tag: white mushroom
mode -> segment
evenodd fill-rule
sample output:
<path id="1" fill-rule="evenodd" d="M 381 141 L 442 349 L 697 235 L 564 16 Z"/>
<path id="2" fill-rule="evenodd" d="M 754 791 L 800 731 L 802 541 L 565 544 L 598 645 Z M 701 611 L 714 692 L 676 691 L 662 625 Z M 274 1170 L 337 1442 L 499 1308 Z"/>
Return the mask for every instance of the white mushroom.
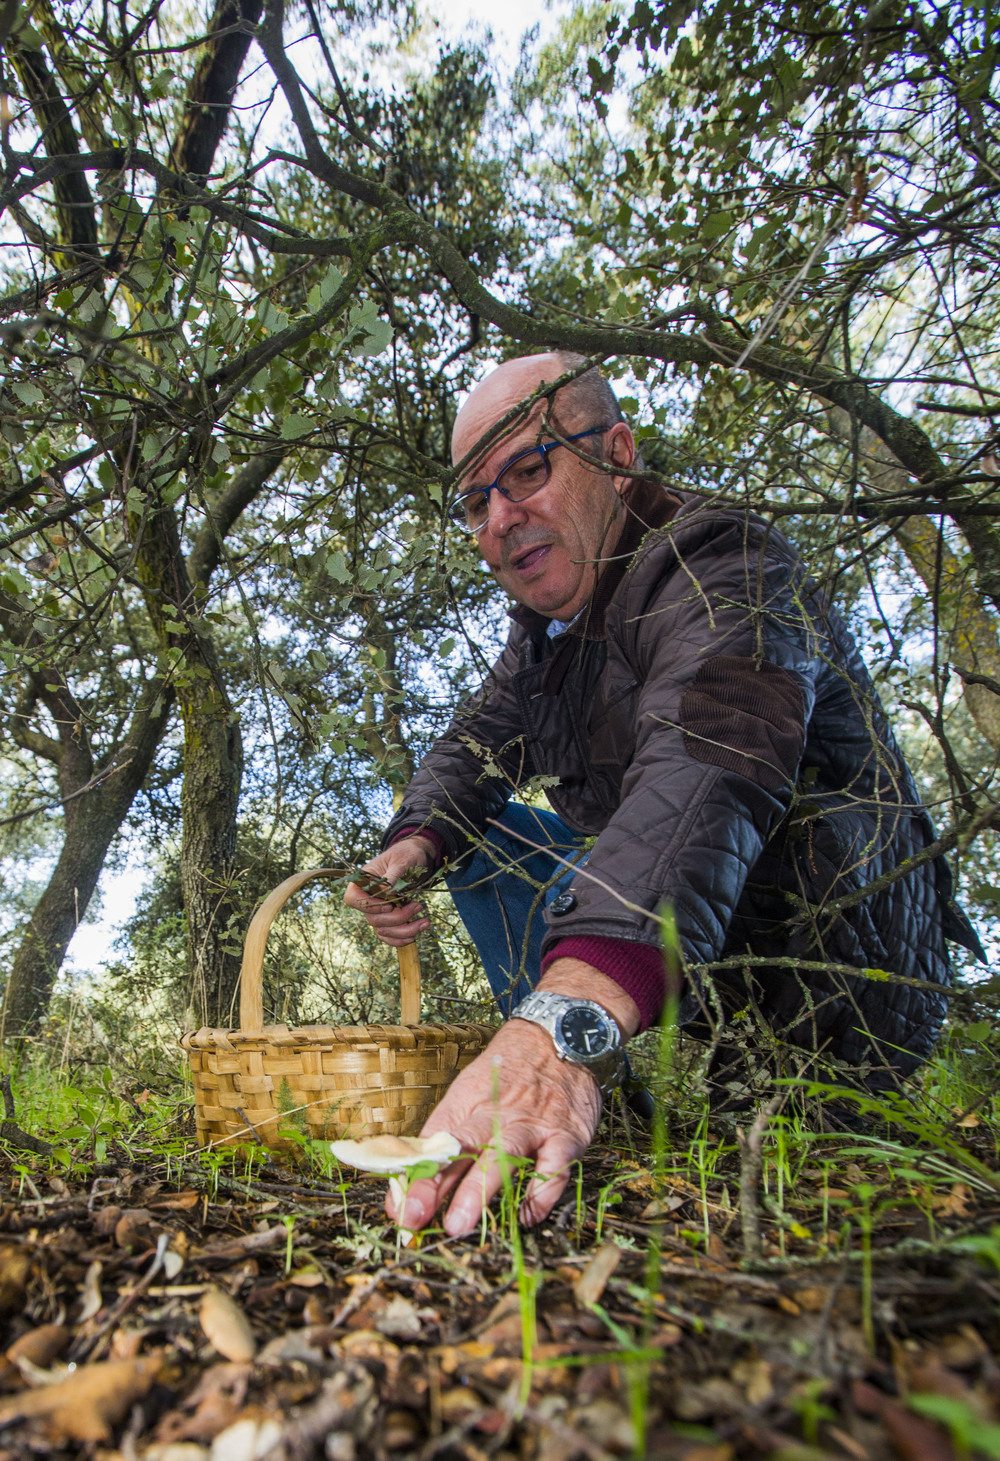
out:
<path id="1" fill-rule="evenodd" d="M 426 1138 L 384 1135 L 357 1140 L 344 1140 L 331 1142 L 331 1151 L 338 1162 L 367 1172 L 387 1174 L 403 1173 L 421 1163 L 429 1161 L 444 1165 L 461 1155 L 461 1144 L 457 1138 L 445 1131 Z"/>

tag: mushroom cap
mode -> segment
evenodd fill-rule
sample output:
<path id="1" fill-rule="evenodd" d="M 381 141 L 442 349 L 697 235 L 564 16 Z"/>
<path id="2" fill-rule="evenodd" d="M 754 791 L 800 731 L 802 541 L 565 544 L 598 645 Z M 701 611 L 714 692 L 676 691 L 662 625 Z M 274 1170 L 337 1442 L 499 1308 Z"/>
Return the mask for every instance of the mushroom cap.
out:
<path id="1" fill-rule="evenodd" d="M 433 1161 L 444 1164 L 461 1155 L 461 1142 L 448 1132 L 439 1132 L 427 1138 L 383 1135 L 356 1140 L 340 1140 L 331 1143 L 331 1151 L 338 1162 L 368 1172 L 389 1174 L 403 1172 L 425 1161 Z"/>

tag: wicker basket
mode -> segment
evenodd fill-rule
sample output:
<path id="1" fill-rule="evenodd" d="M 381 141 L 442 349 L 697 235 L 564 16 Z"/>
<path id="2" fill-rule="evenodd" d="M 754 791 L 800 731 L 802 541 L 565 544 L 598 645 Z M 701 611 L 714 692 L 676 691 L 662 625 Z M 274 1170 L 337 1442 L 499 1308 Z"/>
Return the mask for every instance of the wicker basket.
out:
<path id="1" fill-rule="evenodd" d="M 483 1049 L 494 1031 L 480 1024 L 420 1024 L 420 970 L 415 943 L 398 949 L 401 985 L 401 1025 L 332 1026 L 263 1026 L 262 973 L 265 946 L 272 921 L 289 898 L 306 883 L 318 877 L 343 877 L 343 869 L 325 868 L 296 874 L 283 882 L 258 908 L 248 930 L 241 970 L 240 1030 L 230 1031 L 205 1027 L 182 1038 L 193 1076 L 198 1144 L 247 1146 L 259 1139 L 270 1148 L 288 1150 L 297 1144 L 286 1136 L 291 1127 L 320 1140 L 385 1134 L 416 1134 L 454 1076 Z"/>

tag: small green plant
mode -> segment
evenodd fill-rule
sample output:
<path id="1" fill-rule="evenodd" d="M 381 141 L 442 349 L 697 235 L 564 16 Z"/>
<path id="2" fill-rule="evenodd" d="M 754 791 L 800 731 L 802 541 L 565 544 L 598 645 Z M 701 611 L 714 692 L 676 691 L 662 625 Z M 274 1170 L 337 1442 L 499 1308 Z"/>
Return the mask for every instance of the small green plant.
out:
<path id="1" fill-rule="evenodd" d="M 286 1279 L 291 1272 L 293 1260 L 293 1254 L 294 1232 L 296 1220 L 294 1214 L 284 1214 L 280 1219 L 286 1230 L 285 1268 L 284 1272 Z"/>
<path id="2" fill-rule="evenodd" d="M 211 1184 L 210 1193 L 210 1200 L 214 1202 L 218 1199 L 219 1180 L 222 1169 L 226 1164 L 228 1157 L 226 1150 L 221 1148 L 205 1148 L 198 1152 L 198 1158 L 201 1164 L 209 1170 Z"/>
<path id="3" fill-rule="evenodd" d="M 872 1206 L 872 1199 L 878 1189 L 871 1183 L 857 1184 L 853 1190 L 861 1208 L 856 1214 L 862 1242 L 862 1328 L 869 1352 L 874 1353 L 875 1347 L 872 1295 L 872 1237 L 874 1225 Z"/>
<path id="4" fill-rule="evenodd" d="M 1000 1425 L 984 1421 L 963 1398 L 934 1394 L 914 1393 L 907 1397 L 907 1405 L 917 1413 L 940 1423 L 947 1429 L 958 1461 L 966 1461 L 974 1454 L 986 1457 L 991 1461 L 1000 1461 Z"/>
<path id="5" fill-rule="evenodd" d="M 802 1427 L 803 1437 L 808 1445 L 815 1446 L 819 1444 L 819 1428 L 821 1423 L 836 1420 L 836 1412 L 829 1406 L 825 1404 L 822 1397 L 830 1388 L 830 1381 L 821 1377 L 815 1377 L 795 1387 L 788 1396 L 788 1405 L 798 1414 Z"/>
<path id="6" fill-rule="evenodd" d="M 606 1184 L 599 1192 L 596 1206 L 595 1225 L 595 1243 L 600 1244 L 603 1238 L 604 1224 L 608 1208 L 620 1205 L 622 1200 L 621 1193 L 615 1189 L 614 1181 Z"/>

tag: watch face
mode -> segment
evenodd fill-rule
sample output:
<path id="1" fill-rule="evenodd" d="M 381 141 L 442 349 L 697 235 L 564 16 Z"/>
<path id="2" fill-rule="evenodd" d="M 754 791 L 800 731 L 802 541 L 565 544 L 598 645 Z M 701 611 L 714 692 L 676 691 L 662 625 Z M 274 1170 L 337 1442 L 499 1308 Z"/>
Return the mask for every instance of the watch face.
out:
<path id="1" fill-rule="evenodd" d="M 585 1007 L 576 1007 L 561 1015 L 559 1031 L 563 1043 L 571 1054 L 583 1060 L 595 1059 L 611 1049 L 612 1039 L 607 1020 L 595 1011 Z"/>

